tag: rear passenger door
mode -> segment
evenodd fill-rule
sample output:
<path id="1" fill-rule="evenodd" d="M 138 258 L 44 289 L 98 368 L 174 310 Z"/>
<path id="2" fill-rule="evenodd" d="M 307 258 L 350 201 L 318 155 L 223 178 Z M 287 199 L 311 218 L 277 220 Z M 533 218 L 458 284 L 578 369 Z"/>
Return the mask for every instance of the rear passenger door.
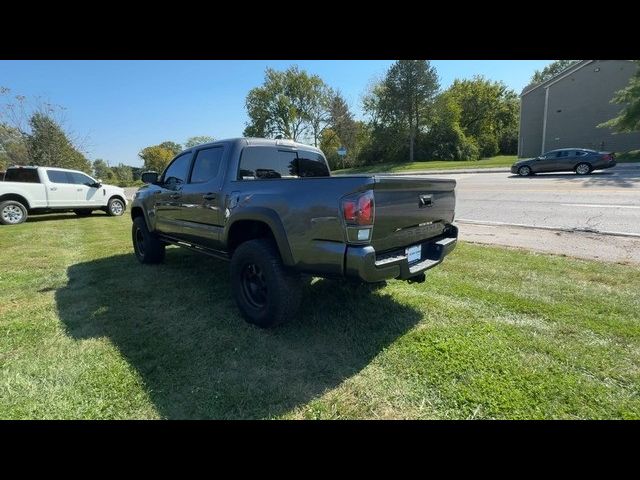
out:
<path id="1" fill-rule="evenodd" d="M 76 206 L 78 205 L 77 196 L 78 194 L 76 185 L 73 182 L 73 180 L 69 173 L 65 171 L 52 169 L 47 169 L 46 172 L 49 182 L 47 186 L 47 195 L 49 207 L 54 208 L 68 208 Z"/>
<path id="2" fill-rule="evenodd" d="M 221 145 L 200 149 L 195 152 L 193 163 L 188 181 L 182 189 L 180 218 L 182 231 L 180 236 L 188 241 L 210 248 L 219 249 L 222 230 L 222 213 L 221 184 L 223 169 L 223 160 L 225 153 L 225 145 Z"/>
<path id="3" fill-rule="evenodd" d="M 577 165 L 578 164 L 582 162 L 587 161 L 588 154 L 584 151 L 577 150 L 572 152 L 574 154 L 569 160 L 569 162 L 567 162 L 568 169 L 573 170 L 574 170 Z"/>
<path id="4" fill-rule="evenodd" d="M 573 152 L 566 150 L 562 150 L 557 152 L 556 153 L 556 159 L 551 166 L 551 169 L 547 171 L 565 171 L 569 169 L 569 160 L 572 156 Z"/>

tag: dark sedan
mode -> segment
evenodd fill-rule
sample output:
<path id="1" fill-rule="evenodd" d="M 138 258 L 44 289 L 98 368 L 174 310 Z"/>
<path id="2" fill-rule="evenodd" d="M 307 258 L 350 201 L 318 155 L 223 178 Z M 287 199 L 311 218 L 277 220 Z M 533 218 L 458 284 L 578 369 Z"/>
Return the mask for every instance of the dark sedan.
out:
<path id="1" fill-rule="evenodd" d="M 520 160 L 513 164 L 511 168 L 511 172 L 522 176 L 526 176 L 537 173 L 548 172 L 553 172 L 572 171 L 579 175 L 586 175 L 595 170 L 610 168 L 616 165 L 614 154 L 610 152 L 600 152 L 588 149 L 570 148 L 551 150 L 536 158 Z"/>

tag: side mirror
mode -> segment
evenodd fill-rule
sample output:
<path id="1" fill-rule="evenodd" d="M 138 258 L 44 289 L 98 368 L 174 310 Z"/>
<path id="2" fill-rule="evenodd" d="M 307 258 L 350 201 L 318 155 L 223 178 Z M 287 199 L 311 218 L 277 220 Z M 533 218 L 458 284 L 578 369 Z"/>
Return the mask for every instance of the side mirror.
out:
<path id="1" fill-rule="evenodd" d="M 92 184 L 91 187 L 96 188 L 101 188 L 102 186 L 102 184 L 100 180 L 98 180 L 98 181 Z"/>
<path id="2" fill-rule="evenodd" d="M 153 184 L 157 183 L 158 179 L 158 173 L 154 171 L 150 171 L 148 172 L 143 172 L 141 175 L 141 179 L 144 183 L 149 184 Z"/>

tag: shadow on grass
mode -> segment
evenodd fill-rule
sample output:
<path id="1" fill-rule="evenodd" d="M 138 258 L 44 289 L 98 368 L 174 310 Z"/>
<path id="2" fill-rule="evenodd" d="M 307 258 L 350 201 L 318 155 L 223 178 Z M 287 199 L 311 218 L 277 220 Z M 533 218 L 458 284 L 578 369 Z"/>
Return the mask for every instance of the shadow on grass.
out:
<path id="1" fill-rule="evenodd" d="M 262 330 L 247 324 L 242 320 L 231 297 L 227 263 L 175 248 L 169 248 L 165 265 L 141 266 L 132 255 L 120 255 L 73 265 L 68 270 L 68 285 L 56 292 L 57 307 L 68 334 L 77 339 L 107 337 L 119 350 L 128 363 L 140 374 L 151 399 L 162 416 L 169 418 L 261 418 L 284 414 L 335 387 L 367 366 L 380 351 L 416 324 L 422 318 L 417 311 L 394 301 L 383 289 L 373 292 L 363 286 L 356 286 L 335 281 L 319 280 L 307 285 L 299 318 L 272 330 Z"/>
<path id="2" fill-rule="evenodd" d="M 43 214 L 30 214 L 26 221 L 27 223 L 47 221 L 70 220 L 78 220 L 84 218 L 90 218 L 94 216 L 102 216 L 106 217 L 110 216 L 105 212 L 101 211 L 94 211 L 91 215 L 82 217 L 77 215 L 72 212 L 67 213 Z"/>

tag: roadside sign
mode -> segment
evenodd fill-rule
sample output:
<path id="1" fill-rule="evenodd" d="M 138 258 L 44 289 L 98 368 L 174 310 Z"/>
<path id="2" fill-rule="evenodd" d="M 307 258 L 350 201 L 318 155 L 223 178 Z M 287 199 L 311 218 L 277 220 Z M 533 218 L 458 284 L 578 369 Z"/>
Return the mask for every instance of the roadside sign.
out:
<path id="1" fill-rule="evenodd" d="M 339 147 L 337 151 L 338 155 L 343 156 L 345 156 L 347 152 L 346 148 L 342 147 Z"/>

